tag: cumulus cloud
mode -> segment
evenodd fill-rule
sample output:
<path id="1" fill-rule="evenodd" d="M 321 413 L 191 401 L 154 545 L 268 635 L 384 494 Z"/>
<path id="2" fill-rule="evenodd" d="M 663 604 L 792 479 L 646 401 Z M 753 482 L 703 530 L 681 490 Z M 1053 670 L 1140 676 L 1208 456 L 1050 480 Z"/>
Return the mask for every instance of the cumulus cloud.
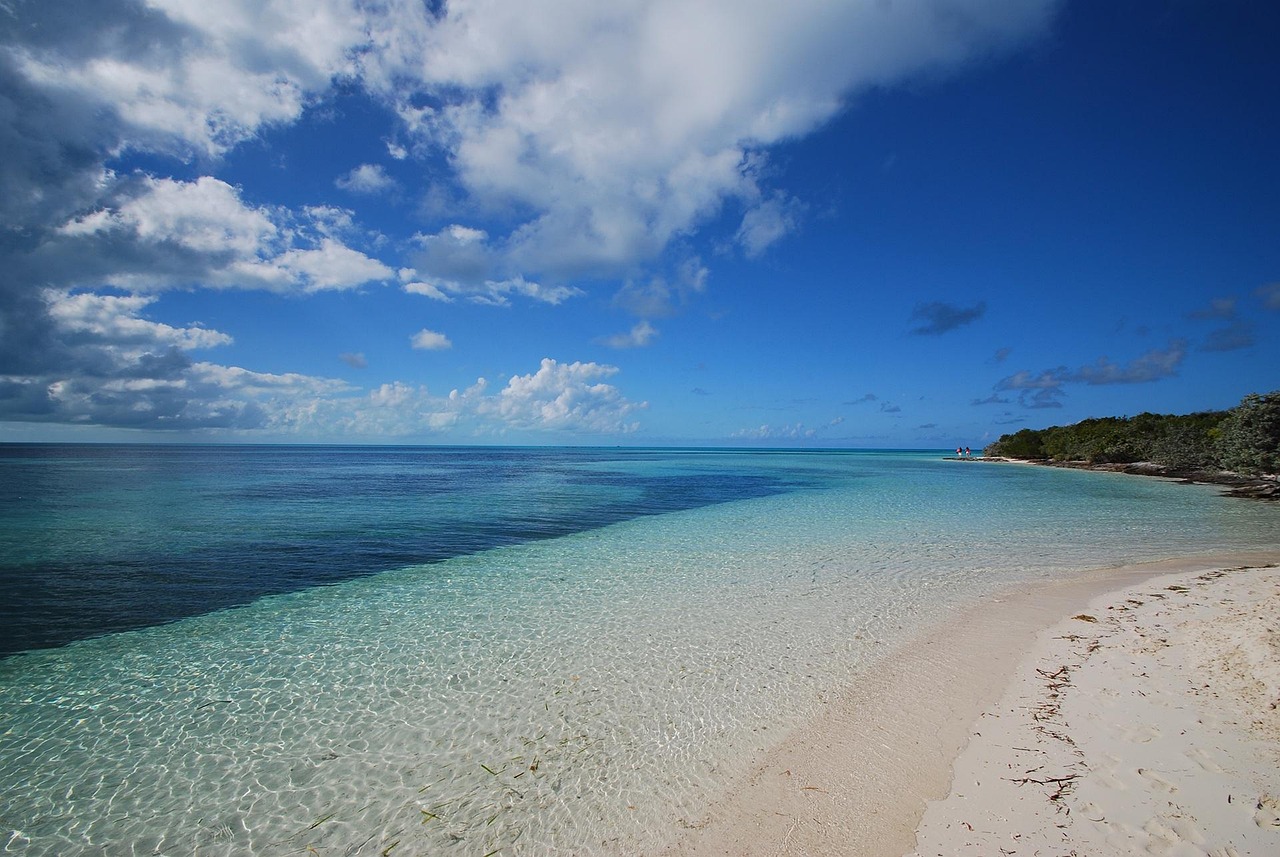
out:
<path id="1" fill-rule="evenodd" d="M 913 311 L 911 317 L 912 321 L 918 323 L 911 329 L 911 333 L 919 335 L 941 335 L 973 322 L 984 314 L 986 307 L 985 302 L 980 302 L 972 307 L 964 308 L 941 302 L 919 304 Z"/>
<path id="2" fill-rule="evenodd" d="M 228 376 L 217 377 L 208 363 L 193 363 L 188 352 L 231 344 L 229 335 L 196 325 L 176 327 L 144 318 L 143 312 L 156 300 L 153 296 L 112 296 L 48 289 L 41 293 L 44 344 L 53 346 L 40 352 L 45 359 L 4 361 L 0 384 L 0 419 L 52 421 L 149 429 L 256 428 L 264 426 L 267 414 L 257 402 L 227 394 Z M 306 390 L 335 389 L 332 385 L 310 386 Z"/>
<path id="3" fill-rule="evenodd" d="M 315 94 L 356 71 L 351 48 L 367 40 L 367 23 L 349 0 L 200 3 L 183 0 L 68 0 L 57 3 L 9 3 L 0 19 L 0 145 L 0 214 L 7 229 L 0 251 L 0 418 L 53 420 L 156 428 L 261 427 L 267 419 L 266 407 L 226 394 L 228 381 L 200 373 L 188 352 L 230 343 L 230 335 L 196 325 L 174 326 L 147 319 L 157 290 L 176 288 L 251 288 L 293 293 L 350 288 L 389 277 L 391 270 L 342 237 L 352 229 L 349 215 L 320 206 L 298 210 L 244 202 L 239 189 L 203 173 L 230 149 L 270 126 L 296 121 Z M 117 173 L 110 165 L 136 153 L 155 155 L 148 162 L 185 161 L 197 175 L 188 180 L 137 172 Z"/>
<path id="4" fill-rule="evenodd" d="M 448 431 L 456 437 L 493 437 L 514 432 L 585 436 L 634 432 L 640 427 L 636 417 L 648 404 L 629 401 L 615 386 L 600 381 L 618 372 L 616 368 L 592 363 L 561 364 L 546 358 L 537 372 L 513 376 L 506 387 L 494 395 L 483 378 L 464 390 L 453 389 L 446 395 L 432 395 L 425 386 L 390 381 L 365 392 L 342 381 L 296 373 L 269 373 L 189 359 L 175 349 L 139 354 L 133 363 L 98 359 L 97 363 L 115 371 L 0 376 L 0 419 L 219 434 L 223 432 L 254 433 L 270 437 L 347 438 L 426 437 Z"/>
<path id="5" fill-rule="evenodd" d="M 615 270 L 655 256 L 731 204 L 744 212 L 738 239 L 747 253 L 757 253 L 794 227 L 797 210 L 765 187 L 760 167 L 766 147 L 812 131 L 837 113 L 852 95 L 924 72 L 937 72 L 1042 33 L 1056 5 L 1053 1 L 911 0 L 889 4 L 831 4 L 821 0 L 732 2 L 596 4 L 577 0 L 554 0 L 531 16 L 523 3 L 455 0 L 436 18 L 396 7 L 370 29 L 376 49 L 362 59 L 365 84 L 388 93 L 416 146 L 449 156 L 457 185 L 482 207 L 529 212 L 499 243 L 498 250 L 516 269 L 569 276 L 588 271 Z"/>
<path id="6" fill-rule="evenodd" d="M 733 433 L 731 437 L 741 439 L 761 441 L 807 440 L 815 438 L 828 429 L 836 427 L 844 423 L 844 417 L 836 417 L 826 423 L 816 427 L 810 427 L 801 422 L 776 426 L 767 423 L 756 427 L 741 429 Z"/>
<path id="7" fill-rule="evenodd" d="M 208 175 L 189 182 L 141 174 L 122 177 L 107 172 L 99 179 L 104 198 L 98 207 L 58 224 L 41 244 L 20 260 L 25 267 L 38 269 L 45 278 L 75 286 L 110 285 L 139 292 L 196 285 L 212 288 L 249 288 L 285 292 L 306 292 L 352 288 L 395 276 L 387 265 L 343 243 L 335 235 L 350 229 L 345 211 L 316 206 L 296 213 L 243 203 L 239 189 Z"/>
<path id="8" fill-rule="evenodd" d="M 747 255 L 758 253 L 795 227 L 799 205 L 766 185 L 767 147 L 819 128 L 859 92 L 960 65 L 1020 44 L 1046 30 L 1057 0 L 911 0 L 890 4 L 713 0 L 693 8 L 660 0 L 603 5 L 575 0 L 553 0 L 533 14 L 517 0 L 454 0 L 445 6 L 400 2 L 236 0 L 213 4 L 189 0 L 70 0 L 55 4 L 23 4 L 7 25 L 4 67 L 28 125 L 11 137 L 22 153 L 57 160 L 78 190 L 104 159 L 129 149 L 214 158 L 269 127 L 292 123 L 337 81 L 360 88 L 391 105 L 403 126 L 386 144 L 391 157 L 442 154 L 451 172 L 445 179 L 480 209 L 516 215 L 491 248 L 501 263 L 487 278 L 500 283 L 519 276 L 557 279 L 603 269 L 617 270 L 651 258 L 732 204 L 743 212 L 738 239 Z M 363 164 L 338 181 L 352 191 L 387 190 L 389 178 L 377 165 Z M 31 152 L 30 138 L 43 141 L 45 153 Z"/>
<path id="9" fill-rule="evenodd" d="M 178 328 L 140 318 L 139 313 L 154 301 L 155 297 L 139 296 L 108 296 L 93 294 L 73 294 L 53 290 L 46 292 L 50 318 L 72 339 L 97 341 L 116 348 L 131 346 L 155 347 L 171 346 L 186 350 L 230 344 L 233 340 L 229 335 L 197 326 Z"/>
<path id="10" fill-rule="evenodd" d="M 146 5 L 128 0 L 70 0 L 54 4 L 25 3 L 15 17 L 27 28 L 11 57 L 23 77 L 39 86 L 71 93 L 119 124 L 121 138 L 136 146 L 182 154 L 218 155 L 254 134 L 261 125 L 297 120 L 310 93 L 326 88 L 334 77 L 353 72 L 351 48 L 364 41 L 364 23 L 350 0 L 326 0 L 305 4 L 279 0 L 227 0 L 215 4 L 188 0 L 152 0 Z"/>
<path id="11" fill-rule="evenodd" d="M 446 350 L 452 347 L 452 342 L 444 334 L 427 329 L 423 329 L 411 336 L 411 344 L 414 349 L 423 350 Z"/>
<path id="12" fill-rule="evenodd" d="M 123 186 L 119 189 L 126 194 L 115 206 L 102 208 L 65 222 L 56 230 L 62 236 L 83 237 L 126 233 L 143 243 L 169 242 L 196 252 L 210 253 L 226 250 L 238 255 L 255 254 L 277 235 L 278 229 L 265 211 L 244 205 L 236 188 L 206 175 L 191 183 L 140 175 L 135 187 Z"/>
<path id="13" fill-rule="evenodd" d="M 495 267 L 493 254 L 488 245 L 489 237 L 486 231 L 457 224 L 452 224 L 436 233 L 415 235 L 414 240 L 422 249 L 416 260 L 417 268 L 440 280 L 470 285 L 492 278 Z"/>
<path id="14" fill-rule="evenodd" d="M 553 0 L 533 14 L 516 0 L 452 0 L 447 4 L 350 0 L 63 0 L 9 4 L 0 21 L 0 212 L 7 230 L 0 247 L 0 414 L 135 426 L 268 428 L 291 431 L 329 418 L 346 430 L 421 428 L 482 417 L 484 401 L 501 426 L 505 393 L 439 400 L 416 388 L 360 397 L 323 379 L 190 362 L 189 351 L 221 344 L 215 331 L 150 322 L 144 297 L 170 288 L 257 289 L 290 294 L 350 289 L 398 278 L 348 212 L 322 206 L 291 208 L 252 200 L 210 173 L 231 149 L 295 121 L 339 87 L 372 96 L 393 110 L 401 125 L 384 141 L 389 156 L 440 166 L 432 191 L 456 203 L 456 223 L 422 238 L 399 281 L 404 289 L 430 298 L 507 305 L 518 297 L 555 305 L 579 294 L 574 277 L 605 273 L 635 278 L 615 300 L 644 320 L 675 311 L 706 282 L 700 264 L 659 277 L 635 273 L 656 262 L 670 273 L 672 251 L 707 223 L 730 217 L 742 253 L 759 254 L 797 227 L 803 205 L 770 186 L 767 149 L 818 128 L 861 91 L 956 67 L 1040 34 L 1053 14 L 1056 0 L 904 0 L 891 4 L 714 0 L 694 6 L 652 0 L 614 4 Z M 530 377 L 567 385 L 552 399 L 549 425 L 630 426 L 636 406 L 603 381 L 607 366 L 552 363 Z M 386 192 L 389 175 L 364 163 L 337 181 L 352 192 Z M 150 166 L 181 162 L 182 178 L 123 171 L 119 164 L 138 154 Z M 399 395 L 400 423 L 387 413 Z"/>
<path id="15" fill-rule="evenodd" d="M 401 278 L 411 280 L 404 285 L 406 291 L 425 295 L 437 300 L 451 300 L 454 295 L 464 297 L 476 303 L 504 306 L 509 304 L 512 294 L 540 302 L 556 305 L 582 293 L 578 288 L 561 285 L 545 285 L 525 279 L 522 274 L 498 279 L 505 263 L 490 245 L 488 232 L 454 223 L 436 233 L 415 235 L 414 241 L 422 250 L 414 256 L 416 267 L 401 270 Z"/>
<path id="16" fill-rule="evenodd" d="M 483 377 L 465 389 L 454 389 L 444 395 L 433 394 L 425 386 L 392 381 L 360 395 L 324 396 L 296 403 L 287 410 L 288 429 L 299 433 L 324 432 L 344 437 L 393 437 L 426 436 L 446 432 L 466 436 L 502 436 L 512 433 L 547 433 L 555 435 L 587 436 L 633 432 L 640 427 L 635 416 L 649 405 L 628 400 L 616 387 L 602 381 L 618 373 L 616 367 L 593 363 L 561 363 L 545 357 L 535 373 L 511 376 L 506 386 L 495 393 Z"/>
<path id="17" fill-rule="evenodd" d="M 763 424 L 757 427 L 740 429 L 730 436 L 734 438 L 756 440 L 793 440 L 814 438 L 817 434 L 817 429 L 807 427 L 802 423 L 778 425 Z"/>
<path id="18" fill-rule="evenodd" d="M 335 185 L 339 188 L 353 193 L 374 195 L 394 190 L 397 186 L 395 180 L 390 177 L 380 165 L 366 163 L 358 166 L 336 180 Z"/>
<path id="19" fill-rule="evenodd" d="M 270 272 L 267 282 L 285 282 L 309 291 L 352 288 L 364 284 L 390 278 L 394 273 L 388 266 L 329 237 L 321 238 L 318 246 L 309 248 L 291 248 L 273 259 L 263 260 L 261 270 Z M 240 270 L 251 269 L 250 264 Z"/>
<path id="20" fill-rule="evenodd" d="M 496 412 L 504 424 L 516 427 L 550 430 L 571 429 L 582 432 L 607 433 L 629 433 L 639 429 L 639 423 L 632 418 L 637 412 L 648 407 L 648 402 L 635 403 L 628 401 L 617 388 L 601 381 L 618 373 L 617 367 L 589 362 L 562 364 L 551 358 L 543 358 L 537 373 L 513 376 L 494 402 L 486 402 L 482 412 Z"/>
<path id="21" fill-rule="evenodd" d="M 144 318 L 143 311 L 156 300 L 151 296 L 111 296 L 46 289 L 41 295 L 47 340 L 55 345 L 53 360 L 4 361 L 4 374 L 0 376 L 0 419 L 50 421 L 149 429 L 254 428 L 263 426 L 267 415 L 256 402 L 225 394 L 227 376 L 217 377 L 208 363 L 193 363 L 188 352 L 231 344 L 231 336 L 199 326 L 177 327 Z M 307 390 L 336 389 L 331 385 L 311 386 Z"/>

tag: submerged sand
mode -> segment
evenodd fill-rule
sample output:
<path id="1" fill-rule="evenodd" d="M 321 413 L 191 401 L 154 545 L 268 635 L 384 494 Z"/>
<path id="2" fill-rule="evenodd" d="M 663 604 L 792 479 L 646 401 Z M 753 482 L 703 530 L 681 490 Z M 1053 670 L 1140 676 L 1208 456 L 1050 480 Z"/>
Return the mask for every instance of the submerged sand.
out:
<path id="1" fill-rule="evenodd" d="M 797 855 L 1100 855 L 1142 853 L 1228 857 L 1280 854 L 1280 574 L 1278 553 L 1249 553 L 1172 560 L 1097 571 L 1006 593 L 890 653 L 868 669 L 862 682 L 759 761 L 745 779 L 732 785 L 703 817 L 685 821 L 690 830 L 666 854 Z"/>

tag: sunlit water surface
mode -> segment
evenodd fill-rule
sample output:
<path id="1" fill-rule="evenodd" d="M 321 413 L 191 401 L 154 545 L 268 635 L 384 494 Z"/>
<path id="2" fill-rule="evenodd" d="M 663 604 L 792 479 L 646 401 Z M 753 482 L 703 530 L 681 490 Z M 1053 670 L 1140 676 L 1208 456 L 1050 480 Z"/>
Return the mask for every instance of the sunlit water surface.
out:
<path id="1" fill-rule="evenodd" d="M 0 449 L 0 569 L 16 599 L 2 617 L 10 657 L 0 661 L 0 822 L 6 850 L 22 854 L 608 854 L 650 852 L 696 821 L 714 791 L 848 682 L 880 651 L 1000 587 L 1102 565 L 1215 550 L 1280 546 L 1280 511 L 1273 505 L 1221 498 L 1212 488 L 1116 475 L 942 461 L 940 453 L 828 453 L 596 450 L 425 450 L 29 447 Z"/>

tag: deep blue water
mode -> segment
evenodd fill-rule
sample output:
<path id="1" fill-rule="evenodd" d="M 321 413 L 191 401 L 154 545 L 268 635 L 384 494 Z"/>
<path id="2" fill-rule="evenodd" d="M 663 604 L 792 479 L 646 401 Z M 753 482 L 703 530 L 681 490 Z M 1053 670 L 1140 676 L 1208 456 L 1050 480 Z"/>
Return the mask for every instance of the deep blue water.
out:
<path id="1" fill-rule="evenodd" d="M 954 619 L 978 598 L 1093 568 L 1158 558 L 1280 549 L 1280 506 L 1222 498 L 1214 488 L 1113 474 L 943 461 L 940 452 L 258 447 L 0 446 L 0 620 L 6 652 L 42 648 L 0 659 L 0 803 L 6 851 L 53 857 L 69 854 L 589 854 L 656 853 L 679 833 L 677 819 L 700 818 L 724 783 L 747 775 L 753 756 L 880 667 L 884 654 L 919 631 Z"/>
<path id="2" fill-rule="evenodd" d="M 500 546 L 558 537 L 635 518 L 817 486 L 834 477 L 828 466 L 779 468 L 773 456 L 740 451 L 555 448 L 333 447 L 118 445 L 0 445 L 0 584 L 7 596 L 0 603 L 0 656 L 247 604 L 265 595 L 296 591 L 400 567 L 431 563 Z"/>

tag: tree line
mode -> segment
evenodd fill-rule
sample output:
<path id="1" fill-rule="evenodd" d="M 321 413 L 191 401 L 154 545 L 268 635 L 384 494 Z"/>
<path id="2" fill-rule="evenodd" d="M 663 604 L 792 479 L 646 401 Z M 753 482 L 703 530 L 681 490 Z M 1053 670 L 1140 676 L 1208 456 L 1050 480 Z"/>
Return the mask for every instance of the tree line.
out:
<path id="1" fill-rule="evenodd" d="M 1265 394 L 1249 394 L 1233 409 L 1177 415 L 1143 413 L 1133 417 L 1089 418 L 1073 425 L 1023 430 L 1003 436 L 983 450 L 986 456 L 1024 459 L 1084 462 L 1092 464 L 1126 464 L 1146 461 L 1177 471 L 1223 470 L 1252 475 L 1280 473 L 1280 390 Z"/>

